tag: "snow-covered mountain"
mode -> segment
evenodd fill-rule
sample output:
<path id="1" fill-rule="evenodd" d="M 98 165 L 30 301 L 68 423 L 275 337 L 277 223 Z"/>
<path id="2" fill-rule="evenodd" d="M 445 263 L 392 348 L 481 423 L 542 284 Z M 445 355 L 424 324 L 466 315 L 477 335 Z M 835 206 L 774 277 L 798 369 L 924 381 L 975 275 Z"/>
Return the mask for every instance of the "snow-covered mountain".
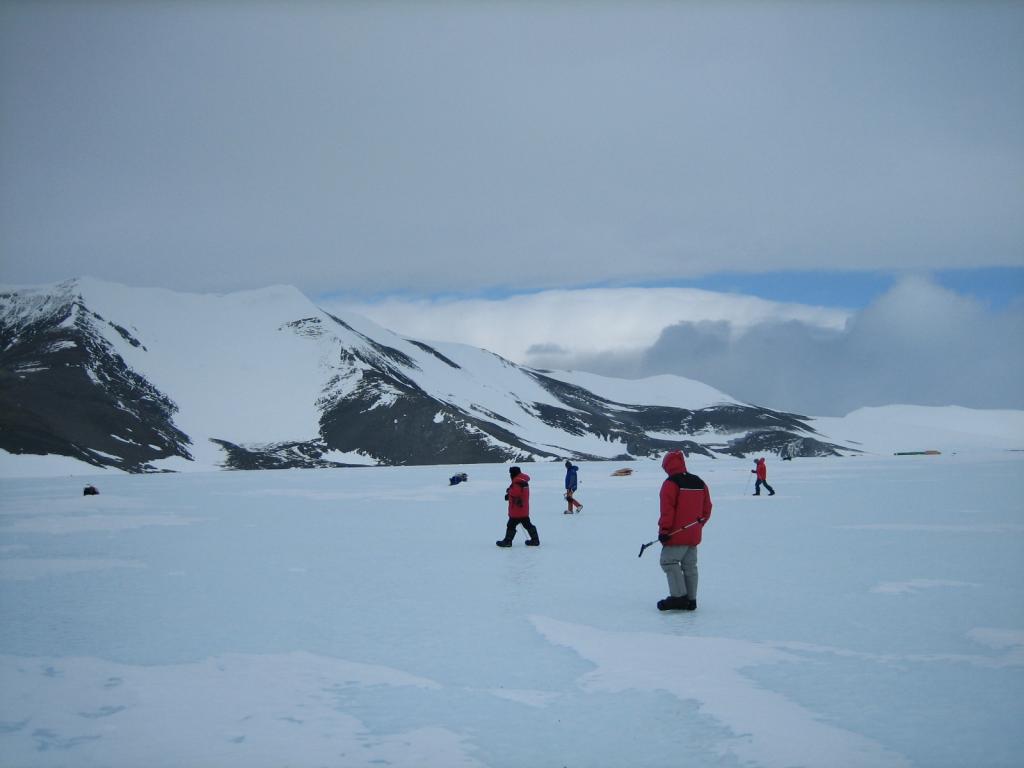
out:
<path id="1" fill-rule="evenodd" d="M 189 294 L 78 279 L 52 286 L 0 290 L 0 447 L 9 454 L 66 456 L 91 465 L 135 472 L 191 469 L 436 464 L 541 460 L 565 457 L 620 460 L 658 455 L 671 446 L 707 456 L 778 452 L 790 445 L 802 456 L 851 454 L 863 450 L 863 430 L 845 438 L 845 420 L 822 420 L 831 430 L 823 435 L 814 419 L 742 403 L 699 382 L 668 375 L 637 381 L 525 368 L 479 348 L 403 338 L 354 313 L 341 316 L 322 311 L 293 287 L 277 287 L 225 295 Z"/>

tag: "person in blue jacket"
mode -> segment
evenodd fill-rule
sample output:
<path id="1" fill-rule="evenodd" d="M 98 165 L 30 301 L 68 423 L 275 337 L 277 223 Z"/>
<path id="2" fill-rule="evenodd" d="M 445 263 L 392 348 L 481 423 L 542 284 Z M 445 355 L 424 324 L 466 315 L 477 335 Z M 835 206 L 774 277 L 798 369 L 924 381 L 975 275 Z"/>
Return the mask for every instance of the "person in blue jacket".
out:
<path id="1" fill-rule="evenodd" d="M 583 505 L 574 498 L 574 494 L 577 489 L 577 474 L 579 467 L 566 460 L 565 463 L 566 470 L 565 485 L 565 498 L 567 502 L 567 511 L 563 514 L 571 514 L 582 511 Z"/>

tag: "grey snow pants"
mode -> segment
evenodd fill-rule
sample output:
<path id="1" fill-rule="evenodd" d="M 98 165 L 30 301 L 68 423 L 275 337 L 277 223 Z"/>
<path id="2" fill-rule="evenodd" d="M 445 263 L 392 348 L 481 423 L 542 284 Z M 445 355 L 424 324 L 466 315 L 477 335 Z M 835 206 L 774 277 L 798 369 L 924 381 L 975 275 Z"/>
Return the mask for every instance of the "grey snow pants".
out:
<path id="1" fill-rule="evenodd" d="M 660 557 L 660 564 L 667 577 L 670 596 L 675 597 L 687 597 L 692 600 L 696 600 L 698 583 L 697 546 L 663 546 Z"/>

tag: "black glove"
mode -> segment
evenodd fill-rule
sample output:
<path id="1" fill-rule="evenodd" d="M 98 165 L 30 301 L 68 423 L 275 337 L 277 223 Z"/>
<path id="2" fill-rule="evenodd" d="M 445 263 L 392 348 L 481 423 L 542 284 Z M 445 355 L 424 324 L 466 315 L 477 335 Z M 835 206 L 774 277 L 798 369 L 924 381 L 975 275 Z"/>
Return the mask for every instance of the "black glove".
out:
<path id="1" fill-rule="evenodd" d="M 504 496 L 504 500 L 508 501 L 509 500 L 509 496 L 507 492 Z"/>
<path id="2" fill-rule="evenodd" d="M 658 541 L 664 545 L 671 539 L 671 535 L 667 533 L 660 533 L 658 537 Z"/>
<path id="3" fill-rule="evenodd" d="M 523 507 L 523 501 L 521 498 L 517 498 L 516 500 L 515 498 L 515 505 L 518 507 Z"/>

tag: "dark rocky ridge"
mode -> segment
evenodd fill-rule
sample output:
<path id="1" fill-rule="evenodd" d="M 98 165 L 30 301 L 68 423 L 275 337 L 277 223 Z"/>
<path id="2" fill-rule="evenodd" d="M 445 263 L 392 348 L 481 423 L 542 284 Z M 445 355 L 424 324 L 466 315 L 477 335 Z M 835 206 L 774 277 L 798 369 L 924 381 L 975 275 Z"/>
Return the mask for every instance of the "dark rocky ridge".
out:
<path id="1" fill-rule="evenodd" d="M 173 401 L 128 367 L 118 353 L 94 330 L 97 324 L 106 323 L 131 345 L 140 345 L 127 330 L 88 310 L 79 300 L 46 303 L 22 322 L 0 322 L 0 447 L 11 453 L 60 454 L 97 466 L 115 467 L 130 472 L 153 471 L 150 462 L 174 456 L 190 459 L 189 437 L 176 428 L 172 419 L 177 409 Z M 0 295 L 0 305 L 11 300 L 11 294 Z"/>

